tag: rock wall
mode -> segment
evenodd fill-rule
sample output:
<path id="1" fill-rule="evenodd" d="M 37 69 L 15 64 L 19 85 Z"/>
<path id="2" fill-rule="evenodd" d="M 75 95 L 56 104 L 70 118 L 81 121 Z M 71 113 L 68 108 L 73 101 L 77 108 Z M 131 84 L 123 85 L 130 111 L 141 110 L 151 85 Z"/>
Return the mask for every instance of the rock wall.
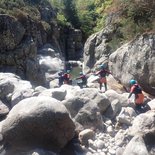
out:
<path id="1" fill-rule="evenodd" d="M 90 36 L 87 40 L 84 47 L 84 62 L 83 69 L 85 73 L 88 73 L 98 69 L 98 65 L 103 64 L 107 64 L 115 79 L 125 86 L 127 88 L 129 87 L 129 83 L 130 79 L 134 79 L 138 81 L 138 82 L 142 87 L 144 91 L 150 94 L 155 95 L 155 60 L 155 34 L 153 33 L 149 33 L 137 36 L 135 39 L 128 43 L 123 45 L 115 51 L 112 47 L 113 42 L 112 41 L 116 35 L 117 31 L 117 28 L 109 25 L 106 27 L 101 31 Z"/>
<path id="2" fill-rule="evenodd" d="M 24 79 L 30 80 L 33 84 L 39 85 L 48 86 L 51 79 L 51 75 L 55 73 L 64 68 L 65 63 L 64 63 L 66 55 L 70 59 L 76 59 L 81 55 L 82 47 L 83 49 L 82 42 L 82 35 L 80 30 L 76 30 L 72 28 L 69 28 L 66 33 L 65 29 L 59 30 L 56 20 L 56 14 L 53 9 L 48 3 L 44 3 L 41 1 L 36 2 L 28 1 L 28 3 L 36 3 L 38 6 L 39 15 L 38 19 L 32 18 L 29 14 L 25 14 L 21 12 L 17 13 L 16 17 L 11 16 L 6 14 L 4 15 L 0 14 L 0 72 L 10 72 L 14 73 L 18 75 Z M 46 58 L 46 64 L 44 62 Z"/>
<path id="3" fill-rule="evenodd" d="M 129 84 L 130 79 L 134 79 L 138 81 L 138 83 L 142 86 L 143 90 L 149 93 L 150 94 L 155 95 L 155 46 L 155 34 L 153 33 L 151 34 L 145 34 L 137 37 L 132 41 L 124 45 L 118 49 L 112 54 L 110 56 L 110 61 L 109 65 L 111 70 L 114 77 L 120 81 L 123 85 L 128 86 Z"/>
<path id="4" fill-rule="evenodd" d="M 112 50 L 108 43 L 111 40 L 114 33 L 114 28 L 115 27 L 109 26 L 107 27 L 101 31 L 96 33 L 96 34 L 91 35 L 87 40 L 84 47 L 84 55 L 83 53 L 84 61 L 84 70 L 86 73 L 90 71 L 92 68 L 96 68 L 98 64 L 107 63 L 108 61 L 108 59 Z"/>
<path id="5" fill-rule="evenodd" d="M 62 43 L 61 44 L 67 61 L 68 60 L 80 60 L 78 59 L 82 58 L 83 50 L 82 35 L 82 34 L 81 30 L 72 28 L 65 28 L 63 29 L 62 29 L 60 34 L 61 38 L 60 39 Z"/>

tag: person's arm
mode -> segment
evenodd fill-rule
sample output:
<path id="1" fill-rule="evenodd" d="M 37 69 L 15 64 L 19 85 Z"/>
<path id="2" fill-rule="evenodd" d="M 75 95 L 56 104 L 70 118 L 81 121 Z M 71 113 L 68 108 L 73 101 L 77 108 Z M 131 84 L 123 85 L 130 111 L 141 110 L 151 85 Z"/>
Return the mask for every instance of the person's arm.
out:
<path id="1" fill-rule="evenodd" d="M 112 74 L 110 71 L 106 70 L 105 69 L 106 73 L 111 74 Z"/>
<path id="2" fill-rule="evenodd" d="M 135 87 L 135 86 L 132 86 L 130 90 L 130 95 L 129 93 L 128 100 L 132 95 L 134 91 Z"/>
<path id="3" fill-rule="evenodd" d="M 128 97 L 128 99 L 131 97 L 133 93 L 131 91 Z"/>
<path id="4" fill-rule="evenodd" d="M 99 75 L 101 71 L 99 71 L 95 73 L 95 75 Z"/>
<path id="5" fill-rule="evenodd" d="M 80 77 L 77 77 L 76 80 L 80 79 Z"/>
<path id="6" fill-rule="evenodd" d="M 82 79 L 82 76 L 78 77 L 75 79 Z"/>

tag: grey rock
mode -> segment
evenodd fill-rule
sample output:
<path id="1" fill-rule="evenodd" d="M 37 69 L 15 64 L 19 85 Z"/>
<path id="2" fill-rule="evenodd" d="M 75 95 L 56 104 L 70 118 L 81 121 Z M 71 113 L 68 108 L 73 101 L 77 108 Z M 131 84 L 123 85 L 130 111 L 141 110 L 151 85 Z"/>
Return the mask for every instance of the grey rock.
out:
<path id="1" fill-rule="evenodd" d="M 142 86 L 143 90 L 153 95 L 155 95 L 155 73 L 154 75 L 155 69 L 155 56 L 154 52 L 155 46 L 155 33 L 150 33 L 152 34 L 146 34 L 138 36 L 132 41 L 124 45 L 115 51 L 114 53 L 110 55 L 109 61 L 109 65 L 110 69 L 113 74 L 113 76 L 121 82 L 124 86 L 128 87 L 130 79 L 134 79 L 138 81 L 138 83 Z"/>
<path id="2" fill-rule="evenodd" d="M 59 150 L 65 146 L 73 137 L 74 135 L 74 131 L 75 127 L 73 122 L 69 116 L 69 115 L 66 109 L 59 101 L 49 97 L 45 97 L 41 96 L 42 97 L 34 97 L 26 99 L 23 100 L 13 107 L 10 112 L 7 118 L 3 123 L 2 128 L 2 134 L 4 138 L 4 143 L 8 144 L 13 148 L 18 150 L 27 148 L 31 148 L 35 146 L 40 146 L 48 148 L 55 150 Z"/>

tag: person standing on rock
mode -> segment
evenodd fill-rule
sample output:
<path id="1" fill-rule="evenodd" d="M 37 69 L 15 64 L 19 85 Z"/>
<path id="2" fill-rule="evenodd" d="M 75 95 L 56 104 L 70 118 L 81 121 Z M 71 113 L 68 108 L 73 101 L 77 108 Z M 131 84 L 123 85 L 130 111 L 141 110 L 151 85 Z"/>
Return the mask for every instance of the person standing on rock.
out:
<path id="1" fill-rule="evenodd" d="M 109 74 L 111 74 L 111 72 L 105 69 L 107 67 L 103 64 L 101 65 L 100 66 L 100 70 L 96 73 L 95 74 L 95 75 L 99 75 L 99 80 L 98 81 L 100 89 L 101 90 L 102 90 L 102 86 L 104 82 L 105 91 L 107 91 L 107 83 L 106 76 Z"/>
<path id="2" fill-rule="evenodd" d="M 139 84 L 137 84 L 136 80 L 132 80 L 134 79 L 130 80 L 130 84 L 131 86 L 130 91 L 130 95 L 129 93 L 128 100 L 132 95 L 133 93 L 135 96 L 135 101 L 134 99 L 135 104 L 135 108 L 136 112 L 140 113 L 144 112 L 144 106 L 143 108 L 144 104 L 143 106 L 144 98 L 144 96 L 142 92 L 142 90 Z M 130 103 L 130 100 L 129 101 Z"/>

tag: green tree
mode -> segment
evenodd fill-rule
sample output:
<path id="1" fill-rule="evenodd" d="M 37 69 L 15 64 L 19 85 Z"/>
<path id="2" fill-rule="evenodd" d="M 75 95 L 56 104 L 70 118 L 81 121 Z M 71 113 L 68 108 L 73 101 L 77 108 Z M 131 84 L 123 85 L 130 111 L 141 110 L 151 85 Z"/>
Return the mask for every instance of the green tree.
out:
<path id="1" fill-rule="evenodd" d="M 97 13 L 96 15 L 95 9 L 94 0 L 84 0 L 86 1 L 81 0 L 77 0 L 76 2 L 76 6 L 79 20 L 81 25 L 80 27 L 81 31 L 82 29 L 83 35 L 84 40 L 88 38 L 88 36 L 92 34 L 94 32 L 93 30 L 96 25 Z"/>
<path id="2" fill-rule="evenodd" d="M 64 6 L 64 11 L 63 9 L 66 18 L 68 22 L 69 22 L 76 28 L 80 28 L 80 22 L 78 17 L 77 12 L 75 5 L 74 0 L 63 0 Z"/>

